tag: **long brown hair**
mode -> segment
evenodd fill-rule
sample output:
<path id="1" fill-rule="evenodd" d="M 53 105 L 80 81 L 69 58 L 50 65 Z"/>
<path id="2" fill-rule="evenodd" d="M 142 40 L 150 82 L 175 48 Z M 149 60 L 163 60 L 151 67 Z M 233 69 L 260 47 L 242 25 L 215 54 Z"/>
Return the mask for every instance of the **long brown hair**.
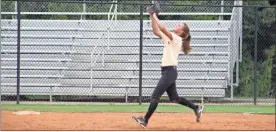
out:
<path id="1" fill-rule="evenodd" d="M 186 23 L 182 23 L 184 24 L 184 31 L 182 35 L 181 34 L 182 40 L 182 49 L 185 54 L 187 54 L 191 51 L 190 44 L 191 40 L 191 36 L 189 27 Z"/>

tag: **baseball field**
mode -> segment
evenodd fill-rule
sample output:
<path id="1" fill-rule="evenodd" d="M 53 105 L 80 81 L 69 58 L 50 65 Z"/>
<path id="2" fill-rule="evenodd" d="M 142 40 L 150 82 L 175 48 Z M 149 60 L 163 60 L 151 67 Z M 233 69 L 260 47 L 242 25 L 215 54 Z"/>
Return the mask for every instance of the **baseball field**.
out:
<path id="1" fill-rule="evenodd" d="M 64 105 L 58 104 L 22 104 L 18 105 L 14 104 L 2 104 L 2 130 L 275 130 L 275 105 L 205 105 L 201 123 L 196 123 L 194 113 L 188 108 L 178 105 L 167 105 L 165 104 L 159 105 L 156 111 L 152 117 L 146 129 L 141 128 L 131 117 L 134 116 L 142 116 L 149 106 L 147 104 L 141 105 L 123 105 L 97 104 L 99 105 L 89 104 L 85 105 L 83 104 L 79 105 L 73 104 Z"/>

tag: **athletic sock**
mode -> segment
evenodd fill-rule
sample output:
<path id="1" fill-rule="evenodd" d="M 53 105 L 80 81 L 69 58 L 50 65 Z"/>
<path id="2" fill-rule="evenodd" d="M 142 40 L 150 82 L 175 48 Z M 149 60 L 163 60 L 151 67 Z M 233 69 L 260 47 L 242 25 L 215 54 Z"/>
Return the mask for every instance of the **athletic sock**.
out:
<path id="1" fill-rule="evenodd" d="M 199 107 L 198 106 L 189 101 L 182 97 L 180 97 L 179 100 L 179 104 L 186 106 L 194 110 L 195 110 Z"/>
<path id="2" fill-rule="evenodd" d="M 156 109 L 158 105 L 158 102 L 151 102 L 147 112 L 144 118 L 145 118 L 145 121 L 148 122 L 148 121 Z"/>

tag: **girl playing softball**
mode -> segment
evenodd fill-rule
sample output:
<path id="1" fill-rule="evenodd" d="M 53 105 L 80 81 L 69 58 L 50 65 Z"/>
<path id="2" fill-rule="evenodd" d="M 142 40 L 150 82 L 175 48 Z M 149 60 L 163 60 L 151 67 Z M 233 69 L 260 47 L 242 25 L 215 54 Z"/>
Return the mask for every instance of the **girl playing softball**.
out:
<path id="1" fill-rule="evenodd" d="M 155 13 L 150 13 L 150 17 L 152 25 L 154 35 L 160 38 L 164 43 L 162 60 L 161 69 L 161 77 L 159 81 L 152 94 L 149 107 L 147 113 L 142 117 L 132 117 L 138 124 L 144 128 L 146 127 L 150 118 L 156 109 L 158 105 L 161 96 L 162 96 L 166 91 L 168 95 L 171 102 L 180 104 L 188 107 L 192 109 L 195 113 L 196 117 L 196 121 L 199 122 L 203 111 L 203 106 L 196 105 L 182 97 L 179 97 L 176 88 L 176 81 L 178 74 L 177 70 L 178 60 L 178 56 L 182 50 L 187 55 L 190 51 L 190 46 L 191 36 L 189 28 L 187 24 L 183 23 L 175 25 L 173 32 L 169 32 L 165 27 L 160 21 Z M 149 10 L 149 8 L 146 9 Z"/>

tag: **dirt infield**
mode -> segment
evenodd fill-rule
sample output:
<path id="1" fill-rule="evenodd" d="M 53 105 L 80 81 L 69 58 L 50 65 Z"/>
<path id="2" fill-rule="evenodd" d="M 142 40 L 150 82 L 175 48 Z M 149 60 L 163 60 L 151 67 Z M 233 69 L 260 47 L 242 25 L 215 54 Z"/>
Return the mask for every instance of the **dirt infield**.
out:
<path id="1" fill-rule="evenodd" d="M 247 114 L 221 113 L 204 113 L 202 120 L 199 124 L 195 122 L 195 117 L 193 113 L 156 113 L 153 115 L 148 127 L 149 128 L 143 129 L 134 122 L 131 117 L 134 115 L 143 115 L 143 113 L 64 113 L 42 112 L 38 115 L 39 114 L 29 115 L 16 115 L 9 111 L 2 111 L 2 126 L 3 130 L 275 130 L 275 115 Z"/>

